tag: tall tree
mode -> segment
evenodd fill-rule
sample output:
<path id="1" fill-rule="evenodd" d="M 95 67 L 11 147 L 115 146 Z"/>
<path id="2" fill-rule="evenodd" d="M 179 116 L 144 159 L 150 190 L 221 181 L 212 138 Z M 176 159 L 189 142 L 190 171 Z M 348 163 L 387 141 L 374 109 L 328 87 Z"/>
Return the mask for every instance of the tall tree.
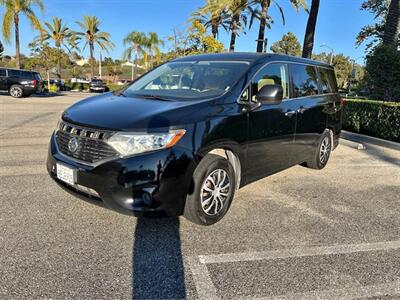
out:
<path id="1" fill-rule="evenodd" d="M 4 48 L 2 43 L 0 40 L 0 58 L 1 60 L 3 56 Z"/>
<path id="2" fill-rule="evenodd" d="M 244 31 L 247 23 L 247 17 L 245 13 L 249 3 L 248 0 L 228 0 L 225 7 L 226 8 L 229 22 L 229 29 L 231 33 L 231 37 L 230 42 L 229 51 L 232 52 L 235 50 L 236 39 L 239 34 L 239 32 Z"/>
<path id="3" fill-rule="evenodd" d="M 399 38 L 400 28 L 400 0 L 391 0 L 389 7 L 388 13 L 386 19 L 384 34 L 383 39 L 383 44 L 397 48 Z"/>
<path id="4" fill-rule="evenodd" d="M 158 64 L 159 62 L 157 58 L 161 57 L 160 56 L 160 49 L 159 47 L 164 45 L 164 41 L 160 39 L 156 33 L 154 32 L 150 32 L 147 39 L 148 43 L 147 47 L 148 47 L 150 54 L 150 56 L 152 67 L 154 67 L 154 59 L 155 57 Z"/>
<path id="5" fill-rule="evenodd" d="M 308 20 L 306 28 L 305 37 L 304 35 L 303 50 L 302 57 L 307 58 L 311 58 L 312 53 L 314 44 L 314 39 L 317 20 L 319 8 L 320 0 L 312 0 L 312 2 Z"/>
<path id="6" fill-rule="evenodd" d="M 292 32 L 289 32 L 283 36 L 281 40 L 274 43 L 271 47 L 271 51 L 275 53 L 282 54 L 297 56 L 301 56 L 301 45 L 297 38 Z"/>
<path id="7" fill-rule="evenodd" d="M 1 0 L 0 4 L 4 7 L 4 13 L 2 17 L 2 33 L 4 38 L 6 42 L 11 42 L 11 33 L 12 27 L 14 27 L 15 35 L 16 59 L 16 67 L 19 69 L 21 65 L 19 30 L 20 15 L 24 15 L 28 18 L 30 22 L 32 27 L 36 30 L 42 30 L 42 27 L 40 23 L 33 10 L 33 6 L 37 6 L 43 13 L 44 9 L 44 6 L 41 0 Z"/>
<path id="8" fill-rule="evenodd" d="M 356 38 L 356 46 L 358 47 L 364 42 L 369 41 L 366 45 L 366 50 L 373 50 L 374 47 L 380 43 L 381 43 L 384 35 L 385 23 L 387 16 L 389 5 L 389 0 L 364 0 L 361 5 L 361 9 L 370 12 L 374 16 L 375 23 L 367 25 L 362 27 Z"/>
<path id="9" fill-rule="evenodd" d="M 260 23 L 259 28 L 256 52 L 262 52 L 264 48 L 265 34 L 265 28 L 271 28 L 271 23 L 273 23 L 273 19 L 268 15 L 268 11 L 272 4 L 275 4 L 279 11 L 280 12 L 283 24 L 285 24 L 285 19 L 283 9 L 276 0 L 252 0 L 249 4 L 249 8 L 251 15 L 250 25 L 250 29 L 255 19 L 258 19 Z M 305 0 L 290 0 L 291 3 L 295 10 L 298 11 L 300 6 L 307 11 L 307 5 Z"/>
<path id="10" fill-rule="evenodd" d="M 77 47 L 76 42 L 76 34 L 71 30 L 63 23 L 61 18 L 53 17 L 52 23 L 46 22 L 44 23 L 47 28 L 42 31 L 40 36 L 37 39 L 44 41 L 52 40 L 59 53 L 59 57 L 57 67 L 59 75 L 61 75 L 61 57 L 62 53 L 61 49 L 62 47 L 66 48 L 70 53 L 72 49 Z"/>
<path id="11" fill-rule="evenodd" d="M 101 21 L 95 16 L 84 16 L 83 21 L 79 21 L 75 22 L 81 27 L 82 32 L 78 32 L 77 35 L 84 37 L 84 42 L 83 51 L 89 44 L 90 55 L 91 75 L 93 78 L 94 74 L 95 61 L 94 56 L 94 48 L 97 44 L 102 50 L 107 52 L 107 54 L 110 49 L 114 48 L 114 44 L 111 42 L 109 33 L 101 31 L 100 30 Z"/>
<path id="12" fill-rule="evenodd" d="M 227 16 L 225 10 L 228 2 L 225 0 L 206 0 L 206 4 L 197 10 L 192 14 L 193 20 L 197 20 L 207 28 L 211 28 L 211 32 L 214 38 L 218 39 L 219 29 L 222 26 L 228 32 L 229 25 L 226 20 Z"/>
<path id="13" fill-rule="evenodd" d="M 128 46 L 124 52 L 123 57 L 123 58 L 127 60 L 131 60 L 133 55 L 135 56 L 134 59 L 134 63 L 138 63 L 136 61 L 139 57 L 147 54 L 147 51 L 149 43 L 145 33 L 141 32 L 133 31 L 129 33 L 128 33 L 126 37 L 123 39 L 123 42 L 124 46 Z"/>

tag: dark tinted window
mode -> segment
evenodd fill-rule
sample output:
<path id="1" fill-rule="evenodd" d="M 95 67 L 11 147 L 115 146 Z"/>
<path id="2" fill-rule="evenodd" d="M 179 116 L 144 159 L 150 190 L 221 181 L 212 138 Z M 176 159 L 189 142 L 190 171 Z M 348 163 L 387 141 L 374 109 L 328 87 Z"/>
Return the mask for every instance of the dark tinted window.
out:
<path id="1" fill-rule="evenodd" d="M 332 69 L 324 68 L 318 68 L 321 80 L 321 85 L 323 94 L 324 93 L 336 93 L 337 91 L 336 80 L 334 72 Z"/>
<path id="2" fill-rule="evenodd" d="M 0 76 L 4 76 L 2 77 L 6 76 L 6 70 L 4 69 L 0 69 Z"/>
<path id="3" fill-rule="evenodd" d="M 11 77 L 17 77 L 23 79 L 33 79 L 32 72 L 30 72 L 18 70 L 9 69 L 8 72 L 8 76 Z"/>
<path id="4" fill-rule="evenodd" d="M 291 64 L 291 71 L 294 93 L 294 98 L 299 97 L 310 96 L 318 94 L 318 89 L 317 76 L 316 71 L 314 66 L 310 66 L 299 64 Z"/>
<path id="5" fill-rule="evenodd" d="M 284 99 L 289 97 L 288 90 L 289 90 L 288 79 L 287 64 L 274 63 L 268 65 L 259 72 L 254 79 L 252 83 L 252 101 L 256 101 L 255 99 L 256 95 L 261 88 L 266 85 L 271 84 L 281 85 L 283 89 L 283 97 Z"/>

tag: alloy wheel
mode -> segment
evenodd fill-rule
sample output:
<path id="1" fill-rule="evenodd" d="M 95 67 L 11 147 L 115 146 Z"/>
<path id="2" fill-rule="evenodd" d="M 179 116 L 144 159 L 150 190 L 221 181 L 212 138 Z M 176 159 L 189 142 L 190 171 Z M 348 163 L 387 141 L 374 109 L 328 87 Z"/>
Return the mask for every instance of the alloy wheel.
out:
<path id="1" fill-rule="evenodd" d="M 320 151 L 320 157 L 319 155 L 320 162 L 323 166 L 327 161 L 328 159 L 330 154 L 331 146 L 329 137 L 325 137 L 322 142 L 321 144 Z"/>
<path id="2" fill-rule="evenodd" d="M 10 90 L 10 92 L 11 96 L 16 97 L 18 98 L 22 96 L 22 89 L 18 87 L 12 87 Z"/>
<path id="3" fill-rule="evenodd" d="M 204 182 L 201 189 L 201 206 L 204 212 L 208 215 L 213 216 L 218 214 L 223 209 L 230 192 L 230 184 L 229 177 L 226 171 L 222 169 L 217 169 L 210 173 Z"/>

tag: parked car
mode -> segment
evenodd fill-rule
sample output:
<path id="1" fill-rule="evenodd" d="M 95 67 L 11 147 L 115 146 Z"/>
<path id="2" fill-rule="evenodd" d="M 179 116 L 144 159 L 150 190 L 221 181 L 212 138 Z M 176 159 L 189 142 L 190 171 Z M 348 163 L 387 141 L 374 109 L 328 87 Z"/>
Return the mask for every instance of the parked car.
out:
<path id="1" fill-rule="evenodd" d="M 107 87 L 101 79 L 92 79 L 90 82 L 90 92 L 102 92 L 100 93 L 107 91 Z"/>
<path id="2" fill-rule="evenodd" d="M 86 79 L 87 78 L 74 77 L 72 78 L 71 79 L 71 83 L 88 83 L 86 84 L 90 83 L 90 80 Z"/>
<path id="3" fill-rule="evenodd" d="M 43 81 L 39 73 L 34 71 L 21 70 L 17 69 L 5 68 L 0 68 L 0 90 L 4 90 L 8 92 L 12 97 L 18 98 L 27 97 L 34 93 L 39 93 L 43 91 Z"/>
<path id="4" fill-rule="evenodd" d="M 226 53 L 185 57 L 163 64 L 119 91 L 86 99 L 66 109 L 51 139 L 47 163 L 48 174 L 63 188 L 72 194 L 95 203 L 100 203 L 119 212 L 136 215 L 160 212 L 173 216 L 182 214 L 192 222 L 203 225 L 210 225 L 220 220 L 227 212 L 237 189 L 257 180 L 299 164 L 314 169 L 321 169 L 325 167 L 333 150 L 338 144 L 341 127 L 341 114 L 343 102 L 338 92 L 333 68 L 327 64 L 311 60 L 281 55 L 247 53 Z"/>

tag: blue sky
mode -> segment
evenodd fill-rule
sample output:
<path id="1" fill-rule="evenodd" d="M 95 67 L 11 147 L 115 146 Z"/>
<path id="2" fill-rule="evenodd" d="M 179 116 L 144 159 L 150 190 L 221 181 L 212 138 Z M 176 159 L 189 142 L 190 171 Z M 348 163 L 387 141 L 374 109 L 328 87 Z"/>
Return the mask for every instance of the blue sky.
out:
<path id="1" fill-rule="evenodd" d="M 37 12 L 38 16 L 43 20 L 51 20 L 53 16 L 61 17 L 72 29 L 78 29 L 75 21 L 80 19 L 85 15 L 97 15 L 102 21 L 101 30 L 109 32 L 112 36 L 112 40 L 117 46 L 108 54 L 103 55 L 121 59 L 123 51 L 122 39 L 127 33 L 133 30 L 146 32 L 151 31 L 157 32 L 163 38 L 172 34 L 173 28 L 183 29 L 187 25 L 186 21 L 192 12 L 203 4 L 205 0 L 44 0 L 46 10 L 44 14 Z M 364 47 L 355 48 L 355 38 L 361 27 L 372 22 L 372 16 L 366 12 L 360 10 L 361 0 L 322 0 L 320 6 L 314 50 L 315 54 L 328 49 L 319 47 L 324 43 L 335 49 L 335 53 L 343 53 L 353 58 L 364 56 Z M 307 18 L 307 14 L 303 11 L 296 13 L 288 0 L 278 0 L 284 10 L 286 18 L 286 25 L 282 24 L 279 11 L 275 6 L 270 9 L 270 13 L 275 19 L 272 29 L 265 32 L 268 39 L 268 49 L 273 42 L 280 39 L 285 32 L 292 31 L 297 36 L 302 44 Z M 237 40 L 236 51 L 254 51 L 258 29 L 256 23 L 253 28 L 245 34 L 241 34 Z M 23 54 L 29 54 L 28 43 L 38 34 L 31 29 L 26 17 L 22 17 L 20 26 L 22 50 Z M 229 43 L 229 35 L 221 30 L 220 40 L 228 47 Z M 5 50 L 7 54 L 14 55 L 14 44 L 5 44 Z M 85 55 L 89 52 L 86 48 Z M 362 58 L 358 62 L 362 62 Z"/>

